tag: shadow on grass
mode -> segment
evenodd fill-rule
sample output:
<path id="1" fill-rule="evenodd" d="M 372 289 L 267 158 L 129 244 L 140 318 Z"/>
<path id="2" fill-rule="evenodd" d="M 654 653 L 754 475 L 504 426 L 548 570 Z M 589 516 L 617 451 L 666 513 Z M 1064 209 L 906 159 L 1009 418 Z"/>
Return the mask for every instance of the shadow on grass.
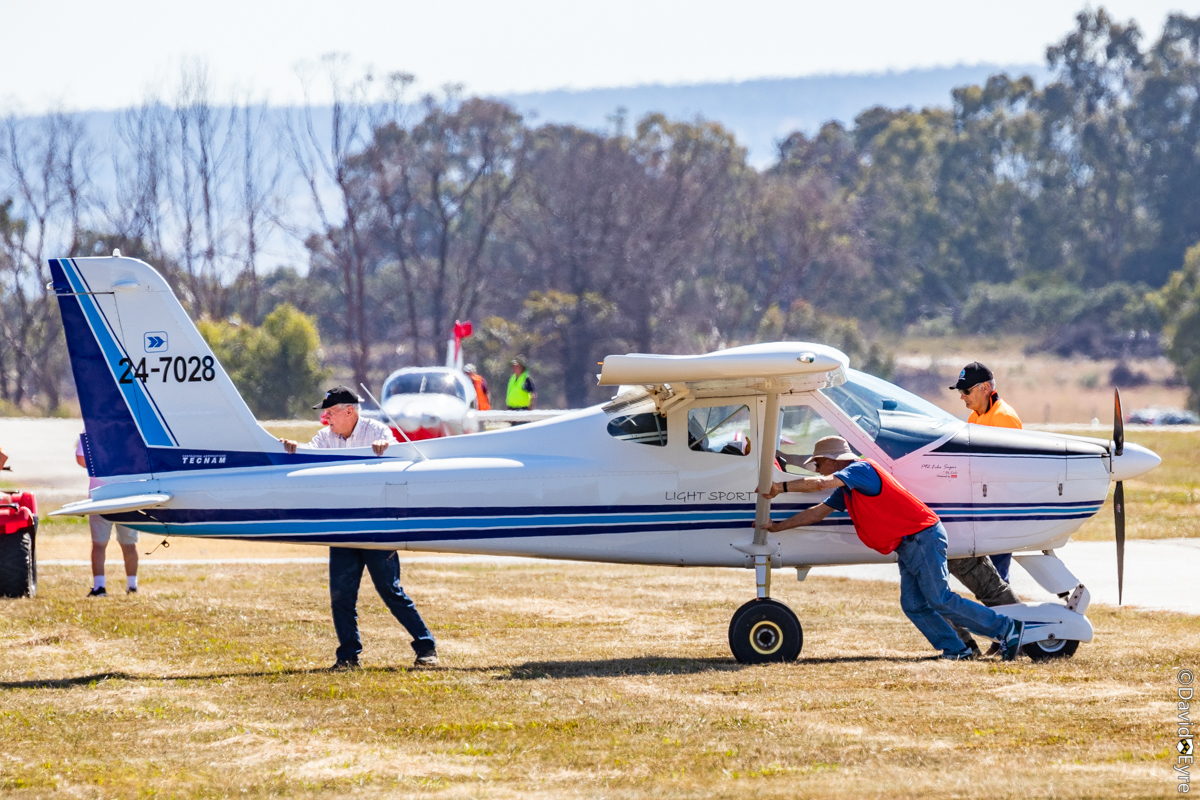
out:
<path id="1" fill-rule="evenodd" d="M 237 677 L 268 677 L 324 673 L 331 672 L 327 669 L 313 668 L 271 671 L 215 673 L 196 675 L 141 675 L 119 671 L 98 673 L 65 678 L 22 681 L 0 682 L 0 690 L 49 688 L 53 689 L 70 688 L 78 686 L 87 686 L 104 681 L 113 680 L 121 680 L 134 682 L 147 681 L 193 681 L 216 680 Z"/>
<path id="2" fill-rule="evenodd" d="M 746 667 L 730 658 L 679 658 L 650 656 L 633 658 L 595 660 L 529 662 L 510 668 L 506 674 L 497 676 L 497 680 L 532 680 L 548 678 L 574 678 L 615 677 L 633 675 L 653 675 L 692 674 L 704 672 L 727 672 L 740 670 Z"/>
<path id="3" fill-rule="evenodd" d="M 64 678 L 21 681 L 0 682 L 0 691 L 20 689 L 62 689 L 92 685 L 104 681 L 115 680 L 135 682 L 152 681 L 180 682 L 185 681 L 212 681 L 233 678 L 278 678 L 308 675 L 320 675 L 350 678 L 369 674 L 423 672 L 435 673 L 442 672 L 492 672 L 506 668 L 501 666 L 449 668 L 425 668 L 400 665 L 394 666 L 381 665 L 365 667 L 357 670 L 336 670 L 321 667 L 255 671 L 236 671 L 181 675 L 142 675 L 120 671 L 106 672 Z"/>
<path id="4" fill-rule="evenodd" d="M 760 665 L 742 664 L 731 658 L 688 658 L 652 657 L 582 661 L 561 661 L 529 662 L 511 668 L 506 675 L 497 676 L 497 680 L 530 680 L 550 678 L 574 678 L 615 677 L 633 675 L 680 675 L 707 672 L 735 672 Z M 802 658 L 790 666 L 801 667 L 808 665 L 847 664 L 874 662 L 917 662 L 928 660 L 928 656 L 906 657 L 864 655 L 817 658 Z"/>
<path id="5" fill-rule="evenodd" d="M 89 686 L 105 681 L 204 681 L 234 678 L 277 678 L 302 675 L 323 675 L 349 677 L 374 673 L 405 673 L 409 672 L 450 673 L 503 673 L 494 676 L 496 680 L 511 681 L 652 675 L 684 675 L 708 672 L 736 672 L 756 666 L 737 662 L 731 658 L 677 658 L 652 656 L 621 659 L 529 662 L 511 667 L 500 665 L 469 667 L 443 667 L 427 669 L 404 666 L 374 666 L 352 671 L 337 671 L 320 667 L 257 671 L 237 671 L 182 675 L 142 675 L 120 671 L 104 672 L 65 678 L 0 682 L 0 691 L 22 689 L 65 689 L 82 686 Z M 879 662 L 918 662 L 937 657 L 840 656 L 836 657 L 799 659 L 793 666 Z"/>

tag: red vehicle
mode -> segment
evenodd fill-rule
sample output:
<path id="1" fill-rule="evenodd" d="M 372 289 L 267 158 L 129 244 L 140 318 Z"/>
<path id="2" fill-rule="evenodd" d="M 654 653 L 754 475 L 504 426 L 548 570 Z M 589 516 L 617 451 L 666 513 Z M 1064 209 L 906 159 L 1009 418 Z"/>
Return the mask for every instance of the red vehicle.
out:
<path id="1" fill-rule="evenodd" d="M 0 492 L 0 596 L 13 597 L 35 596 L 37 585 L 36 562 L 36 535 L 38 524 L 36 499 L 31 492 Z"/>

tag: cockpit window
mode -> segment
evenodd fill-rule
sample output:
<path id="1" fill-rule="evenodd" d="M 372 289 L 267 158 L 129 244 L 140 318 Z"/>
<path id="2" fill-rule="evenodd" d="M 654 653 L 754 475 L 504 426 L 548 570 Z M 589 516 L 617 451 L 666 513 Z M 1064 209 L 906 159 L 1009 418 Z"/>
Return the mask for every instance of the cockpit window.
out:
<path id="1" fill-rule="evenodd" d="M 842 435 L 812 408 L 808 406 L 786 406 L 781 409 L 781 433 L 779 447 L 782 458 L 778 459 L 784 471 L 803 474 L 816 474 L 802 465 L 813 452 L 816 442 L 828 436 Z"/>
<path id="2" fill-rule="evenodd" d="M 722 406 L 691 409 L 688 414 L 688 444 L 690 449 L 695 451 L 744 456 L 750 453 L 751 418 L 748 406 Z"/>
<path id="3" fill-rule="evenodd" d="M 956 417 L 915 395 L 879 379 L 854 370 L 848 370 L 849 380 L 840 386 L 820 390 L 822 394 L 835 403 L 844 412 L 892 458 L 898 458 L 946 436 L 963 424 Z"/>
<path id="4" fill-rule="evenodd" d="M 401 374 L 390 380 L 385 388 L 383 399 L 400 394 L 443 394 L 457 397 L 462 400 L 467 401 L 465 390 L 461 382 L 451 374 L 439 372 L 414 372 Z"/>
<path id="5" fill-rule="evenodd" d="M 667 442 L 667 421 L 666 416 L 652 412 L 639 414 L 615 417 L 609 421 L 607 428 L 609 435 L 622 440 L 643 444 L 657 446 L 665 446 Z"/>

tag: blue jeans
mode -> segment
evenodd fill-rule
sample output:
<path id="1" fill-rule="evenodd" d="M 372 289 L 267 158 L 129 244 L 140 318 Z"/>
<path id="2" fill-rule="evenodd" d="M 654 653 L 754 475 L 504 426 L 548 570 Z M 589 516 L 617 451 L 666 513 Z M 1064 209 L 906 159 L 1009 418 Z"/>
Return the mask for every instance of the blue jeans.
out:
<path id="1" fill-rule="evenodd" d="M 977 634 L 999 640 L 1008 628 L 1009 619 L 976 602 L 964 599 L 949 589 L 946 557 L 947 539 L 945 530 L 940 522 L 917 533 L 903 538 L 896 550 L 901 577 L 901 606 L 906 615 L 934 647 L 948 654 L 970 652 L 946 619 L 950 620 Z"/>
<path id="2" fill-rule="evenodd" d="M 412 647 L 418 656 L 435 650 L 435 641 L 412 601 L 404 592 L 400 583 L 400 570 L 397 552 L 391 551 L 330 547 L 330 597 L 335 630 L 339 643 L 336 653 L 337 661 L 357 662 L 362 649 L 358 630 L 356 604 L 364 566 L 368 571 L 377 591 L 392 614 L 407 630 L 413 638 Z"/>
<path id="3" fill-rule="evenodd" d="M 989 556 L 998 573 L 1005 583 L 1010 583 L 1009 574 L 1012 558 L 1012 553 L 998 554 Z"/>

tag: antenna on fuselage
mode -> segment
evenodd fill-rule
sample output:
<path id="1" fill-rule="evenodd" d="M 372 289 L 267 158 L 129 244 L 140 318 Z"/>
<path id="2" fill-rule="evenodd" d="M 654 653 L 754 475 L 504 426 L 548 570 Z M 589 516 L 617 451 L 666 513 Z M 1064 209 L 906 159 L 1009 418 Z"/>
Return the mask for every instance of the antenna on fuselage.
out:
<path id="1" fill-rule="evenodd" d="M 428 459 L 408 436 L 404 430 L 396 422 L 384 409 L 382 405 L 371 393 L 364 383 L 359 383 L 365 393 L 379 409 L 381 414 L 385 416 L 394 428 L 414 450 L 423 462 Z"/>

